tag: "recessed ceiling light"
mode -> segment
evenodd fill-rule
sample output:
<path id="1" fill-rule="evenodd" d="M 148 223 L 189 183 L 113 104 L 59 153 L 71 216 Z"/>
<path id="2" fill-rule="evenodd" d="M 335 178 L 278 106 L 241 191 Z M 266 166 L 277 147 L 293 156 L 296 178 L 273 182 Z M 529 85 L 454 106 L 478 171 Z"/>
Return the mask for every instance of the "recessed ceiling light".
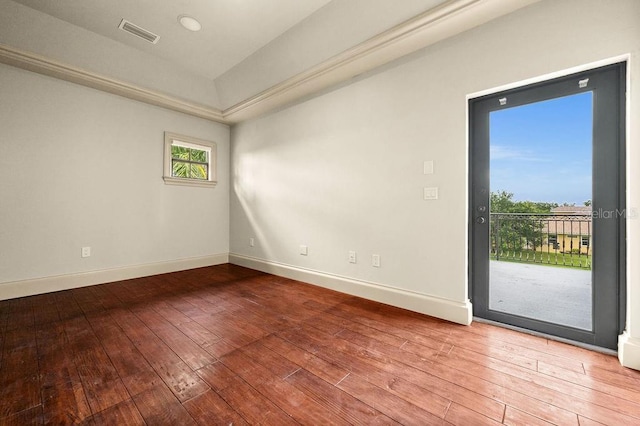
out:
<path id="1" fill-rule="evenodd" d="M 186 29 L 192 31 L 197 31 L 201 30 L 202 27 L 200 23 L 194 18 L 190 16 L 186 15 L 182 15 L 178 16 L 178 22 Z"/>

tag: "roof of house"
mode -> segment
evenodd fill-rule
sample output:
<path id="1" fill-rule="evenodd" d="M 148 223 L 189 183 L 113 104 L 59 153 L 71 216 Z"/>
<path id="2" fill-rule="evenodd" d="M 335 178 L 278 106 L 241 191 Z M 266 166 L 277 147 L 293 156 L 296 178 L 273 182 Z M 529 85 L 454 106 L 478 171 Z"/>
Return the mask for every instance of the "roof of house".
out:
<path id="1" fill-rule="evenodd" d="M 590 215 L 592 211 L 592 206 L 560 206 L 551 209 L 551 213 L 570 215 L 568 214 L 583 215 Z"/>
<path id="2" fill-rule="evenodd" d="M 544 225 L 543 232 L 553 234 L 590 236 L 592 233 L 592 224 L 591 222 L 592 206 L 560 206 L 551 209 L 551 212 L 556 216 L 547 220 Z M 584 218 L 570 218 L 570 216 L 589 216 Z"/>

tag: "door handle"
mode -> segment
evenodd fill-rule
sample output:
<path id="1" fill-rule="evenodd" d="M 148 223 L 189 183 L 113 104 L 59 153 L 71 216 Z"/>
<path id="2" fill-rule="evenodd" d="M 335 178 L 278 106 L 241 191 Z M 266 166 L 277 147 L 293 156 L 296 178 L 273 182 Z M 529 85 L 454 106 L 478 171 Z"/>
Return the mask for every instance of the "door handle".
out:
<path id="1" fill-rule="evenodd" d="M 482 216 L 478 217 L 477 217 L 476 221 L 478 224 L 482 224 L 486 223 L 486 218 Z"/>

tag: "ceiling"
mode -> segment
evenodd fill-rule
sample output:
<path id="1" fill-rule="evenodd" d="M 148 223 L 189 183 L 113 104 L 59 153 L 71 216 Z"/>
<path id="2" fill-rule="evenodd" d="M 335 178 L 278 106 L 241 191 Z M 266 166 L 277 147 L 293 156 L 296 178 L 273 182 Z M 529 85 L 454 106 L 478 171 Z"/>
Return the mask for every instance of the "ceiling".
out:
<path id="1" fill-rule="evenodd" d="M 332 0 L 107 0 L 57 0 L 53 1 L 31 0 L 14 0 L 16 2 L 124 44 L 180 65 L 197 75 L 213 80 L 316 11 Z M 123 18 L 160 36 L 158 43 L 154 45 L 117 28 Z M 202 30 L 196 33 L 184 29 L 178 22 L 178 15 L 189 15 L 196 18 L 202 25 Z"/>
<path id="2" fill-rule="evenodd" d="M 227 124 L 243 121 L 307 97 L 437 42 L 534 3 L 540 0 L 150 0 L 0 0 L 0 62 L 144 102 Z M 160 36 L 158 44 L 152 44 L 117 28 L 123 19 Z M 202 31 L 190 32 L 178 23 L 179 15 L 191 15 L 202 23 Z"/>

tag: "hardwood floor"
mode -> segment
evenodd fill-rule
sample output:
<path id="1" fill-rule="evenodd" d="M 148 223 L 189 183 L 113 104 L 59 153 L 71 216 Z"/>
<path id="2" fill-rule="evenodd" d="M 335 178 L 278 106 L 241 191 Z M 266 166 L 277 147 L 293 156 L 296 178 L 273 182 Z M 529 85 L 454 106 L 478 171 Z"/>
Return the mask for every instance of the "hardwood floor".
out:
<path id="1" fill-rule="evenodd" d="M 0 424 L 57 424 L 244 425 L 333 424 L 584 425 L 640 425 L 640 372 L 622 368 L 614 357 L 480 323 L 466 327 L 305 284 L 230 265 L 224 265 L 0 302 Z"/>

